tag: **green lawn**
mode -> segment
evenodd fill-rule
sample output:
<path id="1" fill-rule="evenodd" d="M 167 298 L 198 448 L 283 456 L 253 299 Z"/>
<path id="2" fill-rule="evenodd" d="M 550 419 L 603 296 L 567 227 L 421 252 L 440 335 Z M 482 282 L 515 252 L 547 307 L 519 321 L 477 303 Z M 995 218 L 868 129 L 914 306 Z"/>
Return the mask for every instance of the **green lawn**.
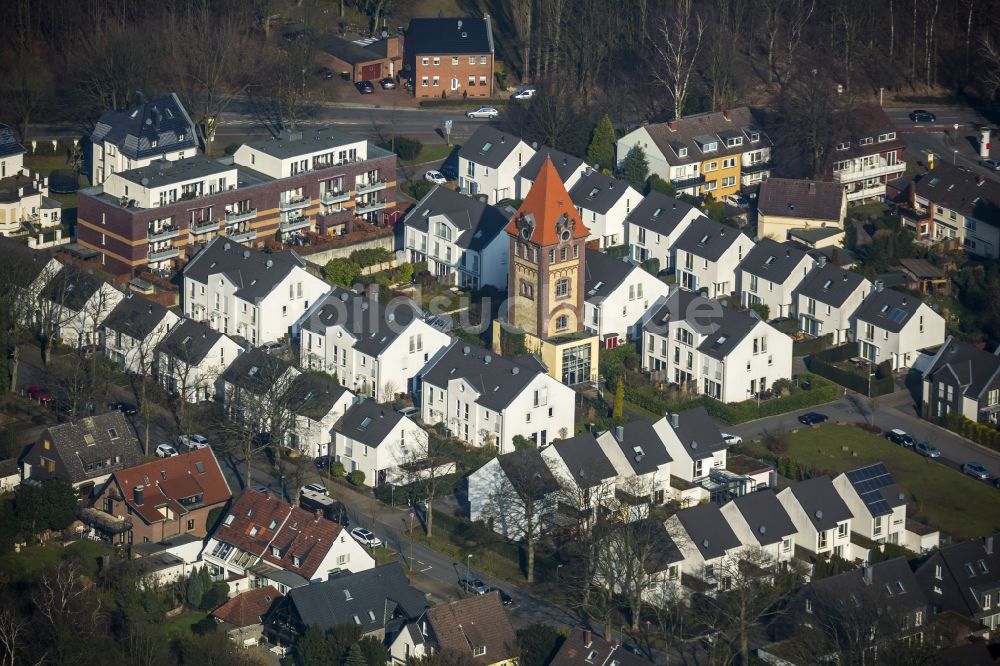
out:
<path id="1" fill-rule="evenodd" d="M 77 541 L 65 547 L 58 543 L 52 543 L 42 546 L 30 546 L 22 549 L 20 553 L 9 553 L 5 555 L 0 569 L 7 570 L 15 569 L 28 573 L 32 573 L 43 567 L 56 565 L 62 559 L 77 558 L 83 563 L 85 573 L 92 577 L 96 575 L 98 566 L 98 560 L 101 556 L 112 553 L 111 548 L 101 542 L 87 541 Z"/>
<path id="2" fill-rule="evenodd" d="M 854 426 L 825 425 L 787 434 L 789 449 L 785 455 L 807 468 L 822 470 L 832 475 L 876 462 L 883 462 L 906 493 L 910 513 L 919 516 L 933 527 L 961 539 L 975 538 L 1000 529 L 1000 503 L 996 490 L 961 473 L 925 458 Z M 762 456 L 773 457 L 758 444 L 750 444 L 750 452 Z"/>
<path id="3" fill-rule="evenodd" d="M 204 611 L 189 611 L 169 621 L 167 625 L 167 632 L 169 636 L 179 638 L 191 635 L 193 626 L 207 617 L 208 613 Z"/>
<path id="4" fill-rule="evenodd" d="M 371 553 L 375 560 L 376 566 L 380 566 L 386 564 L 396 561 L 397 557 L 397 552 L 385 547 L 380 547 L 374 549 Z"/>
<path id="5" fill-rule="evenodd" d="M 417 157 L 412 160 L 399 160 L 400 166 L 412 166 L 412 165 L 443 161 L 448 157 L 453 150 L 457 150 L 461 146 L 453 145 L 449 146 L 445 144 L 430 144 L 424 143 Z"/>
<path id="6" fill-rule="evenodd" d="M 504 579 L 520 585 L 524 585 L 524 578 L 519 565 L 518 545 L 483 527 L 454 517 L 442 512 L 435 511 L 433 526 L 434 533 L 432 539 L 427 537 L 419 525 L 414 524 L 413 535 L 414 541 L 421 542 L 457 562 L 465 563 L 468 554 L 472 554 L 472 568 L 486 573 L 491 577 Z M 402 557 L 408 556 L 408 543 L 404 541 Z M 540 555 L 542 549 L 540 545 L 536 552 Z"/>

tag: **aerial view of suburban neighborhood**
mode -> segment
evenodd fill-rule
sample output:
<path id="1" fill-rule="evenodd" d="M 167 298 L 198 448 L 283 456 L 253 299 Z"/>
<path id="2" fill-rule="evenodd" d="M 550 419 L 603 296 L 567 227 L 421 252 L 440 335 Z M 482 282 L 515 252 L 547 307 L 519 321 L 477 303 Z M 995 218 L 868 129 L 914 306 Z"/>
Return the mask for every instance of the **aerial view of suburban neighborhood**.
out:
<path id="1" fill-rule="evenodd" d="M 265 0 L 8 0 L 0 71 L 0 666 L 983 666 L 1000 664 L 1000 147 L 1000 0 Z"/>

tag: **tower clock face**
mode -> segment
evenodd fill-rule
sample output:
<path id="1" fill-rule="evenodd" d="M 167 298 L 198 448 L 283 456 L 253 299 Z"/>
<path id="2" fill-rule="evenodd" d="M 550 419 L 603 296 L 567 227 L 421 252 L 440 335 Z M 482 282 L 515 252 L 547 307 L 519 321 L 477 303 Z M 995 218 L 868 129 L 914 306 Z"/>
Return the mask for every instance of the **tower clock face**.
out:
<path id="1" fill-rule="evenodd" d="M 532 228 L 528 225 L 524 225 L 521 229 L 522 236 L 526 239 L 530 239 L 532 232 Z"/>
<path id="2" fill-rule="evenodd" d="M 560 234 L 560 237 L 561 241 L 565 242 L 569 240 L 571 236 L 571 233 L 569 229 L 563 229 Z"/>

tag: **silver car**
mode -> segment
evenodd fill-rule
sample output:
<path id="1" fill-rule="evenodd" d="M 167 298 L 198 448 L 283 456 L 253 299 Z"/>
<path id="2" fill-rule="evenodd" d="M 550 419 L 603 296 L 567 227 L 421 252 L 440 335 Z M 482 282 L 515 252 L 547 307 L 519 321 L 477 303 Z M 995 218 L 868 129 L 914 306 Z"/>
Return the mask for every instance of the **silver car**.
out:
<path id="1" fill-rule="evenodd" d="M 498 117 L 499 111 L 493 107 L 481 107 L 478 109 L 466 112 L 466 116 L 471 119 L 494 119 Z"/>

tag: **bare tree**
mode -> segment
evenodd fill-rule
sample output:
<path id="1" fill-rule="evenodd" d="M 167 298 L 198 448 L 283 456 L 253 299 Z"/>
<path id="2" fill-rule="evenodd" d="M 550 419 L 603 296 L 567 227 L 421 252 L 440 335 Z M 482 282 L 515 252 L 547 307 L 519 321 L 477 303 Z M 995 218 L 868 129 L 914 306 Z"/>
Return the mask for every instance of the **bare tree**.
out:
<path id="1" fill-rule="evenodd" d="M 701 16 L 693 8 L 693 0 L 677 0 L 672 10 L 660 18 L 657 25 L 658 38 L 653 40 L 655 59 L 654 76 L 665 88 L 673 106 L 674 118 L 679 119 L 683 117 L 684 106 L 690 90 L 692 74 L 695 68 L 705 29 Z"/>
<path id="2" fill-rule="evenodd" d="M 59 264 L 50 260 L 46 255 L 25 249 L 21 254 L 10 253 L 4 262 L 0 262 L 0 337 L 8 354 L 7 366 L 10 391 L 16 391 L 20 364 L 20 345 L 32 337 L 40 338 L 41 304 L 40 293 L 62 268 Z M 36 262 L 43 263 L 41 269 L 31 266 Z"/>
<path id="3" fill-rule="evenodd" d="M 29 628 L 29 621 L 15 607 L 14 601 L 8 598 L 0 608 L 0 648 L 2 648 L 2 666 L 15 666 L 20 661 L 19 655 L 26 641 Z"/>
<path id="4" fill-rule="evenodd" d="M 23 143 L 27 143 L 29 136 L 29 124 L 50 100 L 54 91 L 51 69 L 45 61 L 45 52 L 40 44 L 30 43 L 19 47 L 11 47 L 0 60 L 0 87 L 5 103 L 4 105 L 10 115 Z"/>
<path id="5" fill-rule="evenodd" d="M 534 0 L 512 0 L 510 7 L 512 22 L 517 38 L 521 61 L 520 79 L 526 83 L 530 78 L 530 62 L 534 9 Z"/>
<path id="6" fill-rule="evenodd" d="M 401 452 L 401 458 L 397 463 L 402 472 L 402 480 L 409 488 L 411 492 L 410 501 L 425 501 L 424 527 L 428 537 L 433 536 L 434 501 L 439 491 L 443 477 L 442 470 L 448 463 L 454 461 L 455 447 L 447 440 L 421 429 L 414 438 L 408 438 Z"/>

